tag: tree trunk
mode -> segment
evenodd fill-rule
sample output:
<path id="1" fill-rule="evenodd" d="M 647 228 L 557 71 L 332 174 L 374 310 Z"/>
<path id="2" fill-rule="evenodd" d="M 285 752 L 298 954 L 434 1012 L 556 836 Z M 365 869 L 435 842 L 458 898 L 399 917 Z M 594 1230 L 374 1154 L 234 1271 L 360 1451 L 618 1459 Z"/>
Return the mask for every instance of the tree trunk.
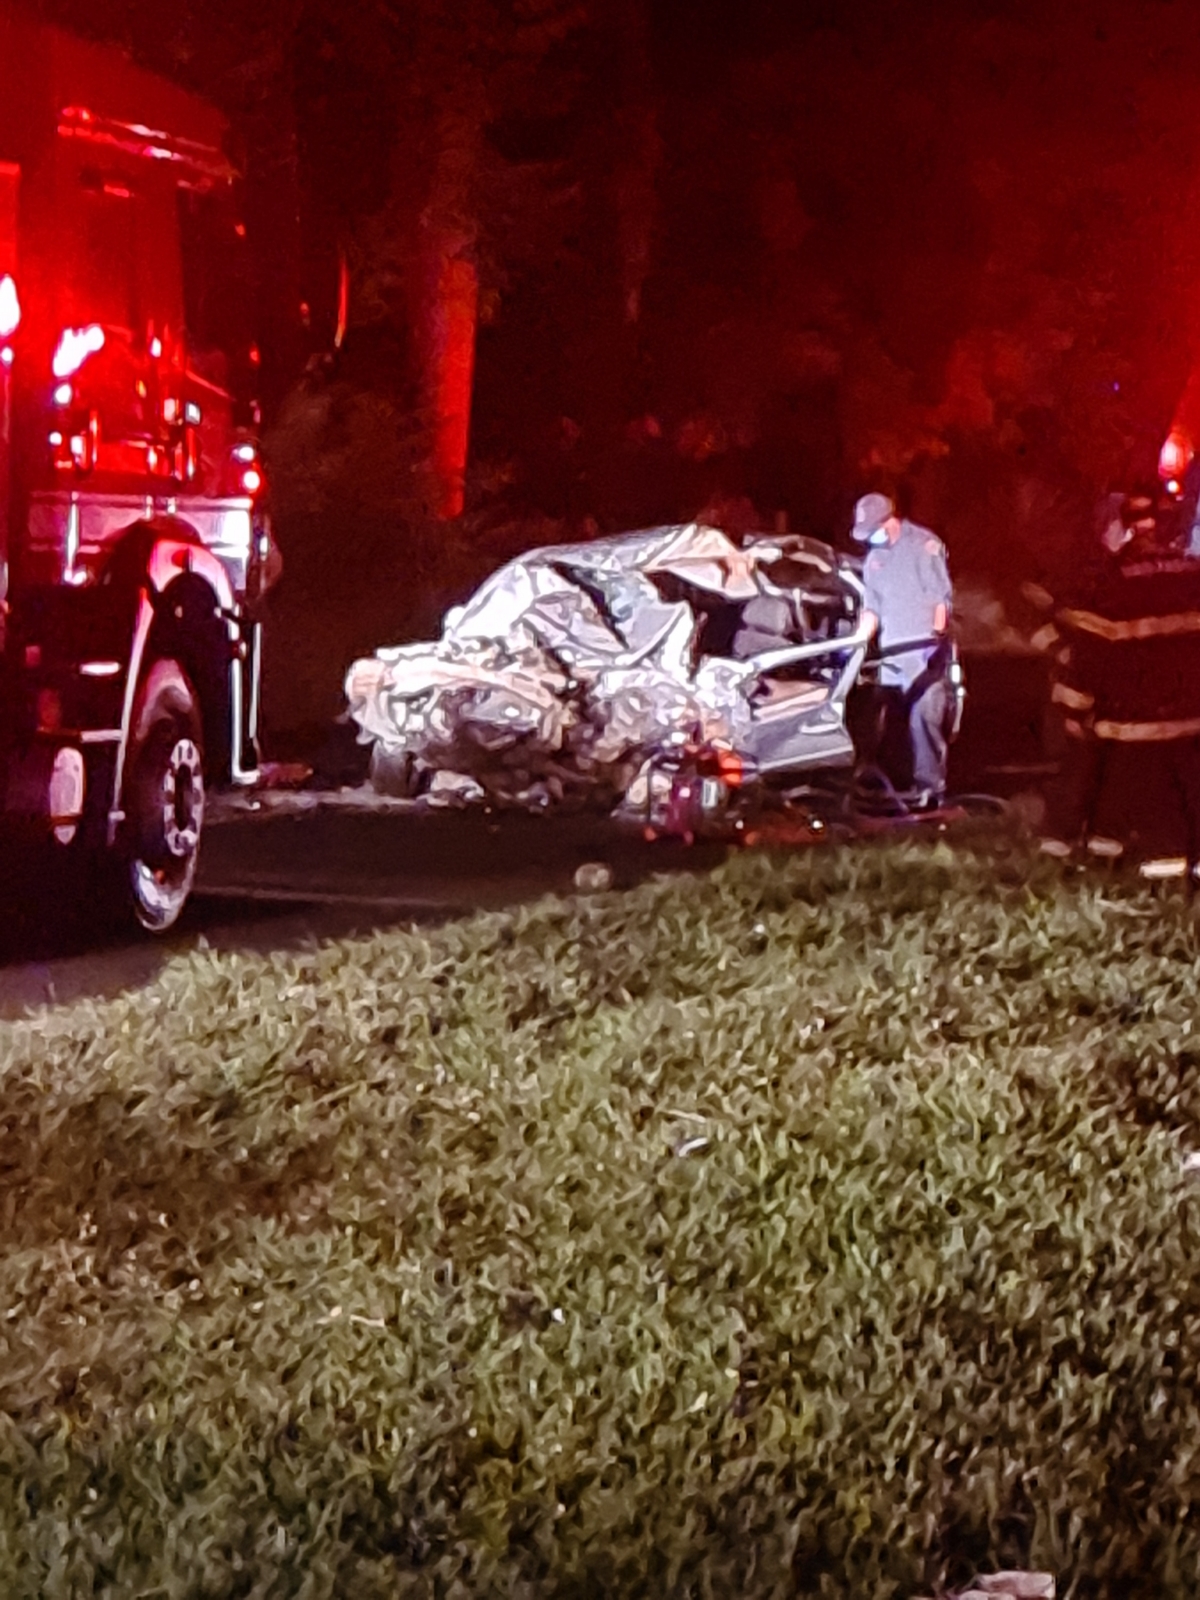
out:
<path id="1" fill-rule="evenodd" d="M 430 432 L 429 458 L 439 518 L 450 519 L 462 514 L 469 441 L 479 294 L 475 249 L 477 230 L 472 190 L 479 159 L 485 108 L 484 96 L 469 67 L 455 72 L 452 92 L 437 122 L 437 141 L 431 185 L 416 231 L 416 269 L 410 278 L 410 312 L 415 338 L 420 399 Z"/>

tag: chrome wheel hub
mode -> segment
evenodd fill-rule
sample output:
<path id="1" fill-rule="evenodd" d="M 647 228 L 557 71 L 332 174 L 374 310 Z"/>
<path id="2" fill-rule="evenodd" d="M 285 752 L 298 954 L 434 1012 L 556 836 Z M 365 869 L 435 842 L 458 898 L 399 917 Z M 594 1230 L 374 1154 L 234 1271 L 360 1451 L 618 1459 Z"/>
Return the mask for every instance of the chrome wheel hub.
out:
<path id="1" fill-rule="evenodd" d="M 162 838 L 168 852 L 175 860 L 185 860 L 197 851 L 203 818 L 204 796 L 201 760 L 197 747 L 189 737 L 179 737 L 172 748 L 163 777 L 161 793 Z"/>

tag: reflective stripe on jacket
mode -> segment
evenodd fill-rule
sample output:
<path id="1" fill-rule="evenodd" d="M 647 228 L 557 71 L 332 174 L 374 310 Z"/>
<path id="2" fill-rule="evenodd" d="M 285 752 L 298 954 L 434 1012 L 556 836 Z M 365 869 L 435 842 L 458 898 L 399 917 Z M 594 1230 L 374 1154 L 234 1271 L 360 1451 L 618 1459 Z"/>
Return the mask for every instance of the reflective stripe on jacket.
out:
<path id="1" fill-rule="evenodd" d="M 1066 711 L 1080 734 L 1121 743 L 1160 743 L 1200 736 L 1200 561 L 1171 557 L 1133 560 L 1112 569 L 1086 605 L 1064 608 L 1056 617 L 1067 652 L 1052 690 L 1052 699 Z"/>

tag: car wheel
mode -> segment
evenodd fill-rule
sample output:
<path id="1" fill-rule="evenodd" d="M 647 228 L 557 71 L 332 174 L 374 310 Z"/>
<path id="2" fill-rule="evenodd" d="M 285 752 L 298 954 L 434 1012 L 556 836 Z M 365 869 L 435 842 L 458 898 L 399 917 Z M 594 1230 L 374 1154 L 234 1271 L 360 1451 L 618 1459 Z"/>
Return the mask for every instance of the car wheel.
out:
<path id="1" fill-rule="evenodd" d="M 419 765 L 411 753 L 403 751 L 387 751 L 377 744 L 372 751 L 368 769 L 368 778 L 371 785 L 378 793 L 392 798 L 415 799 L 428 788 L 430 774 Z"/>
<path id="2" fill-rule="evenodd" d="M 198 699 L 188 676 L 176 660 L 157 660 L 148 673 L 133 719 L 122 790 L 123 823 L 121 857 L 124 898 L 134 920 L 151 933 L 163 933 L 177 922 L 191 893 L 196 874 L 205 806 L 202 729 Z"/>

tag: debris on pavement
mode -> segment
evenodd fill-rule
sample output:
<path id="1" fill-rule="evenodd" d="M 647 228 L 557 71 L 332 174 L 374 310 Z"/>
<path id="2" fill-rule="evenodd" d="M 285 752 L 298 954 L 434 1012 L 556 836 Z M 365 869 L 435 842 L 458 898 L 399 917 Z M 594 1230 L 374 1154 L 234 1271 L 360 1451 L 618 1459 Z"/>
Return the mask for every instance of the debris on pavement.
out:
<path id="1" fill-rule="evenodd" d="M 605 863 L 597 862 L 591 862 L 580 864 L 574 875 L 574 884 L 577 889 L 585 893 L 603 892 L 611 888 L 613 883 L 613 873 L 611 867 Z"/>

